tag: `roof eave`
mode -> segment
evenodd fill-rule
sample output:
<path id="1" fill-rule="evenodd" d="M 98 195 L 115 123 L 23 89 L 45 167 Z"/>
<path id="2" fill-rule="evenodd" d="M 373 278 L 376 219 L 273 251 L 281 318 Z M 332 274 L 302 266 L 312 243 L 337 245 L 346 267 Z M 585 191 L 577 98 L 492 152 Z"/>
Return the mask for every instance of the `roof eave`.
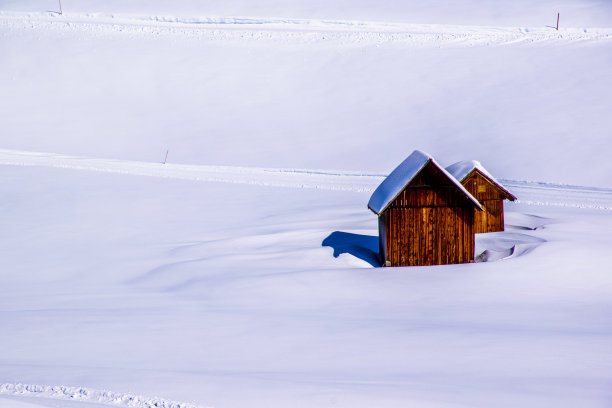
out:
<path id="1" fill-rule="evenodd" d="M 383 213 L 397 198 L 406 188 L 421 171 L 433 160 L 430 156 L 427 161 L 421 166 L 419 168 L 414 174 L 414 175 L 400 190 L 380 211 L 380 212 L 376 214 L 379 215 Z"/>

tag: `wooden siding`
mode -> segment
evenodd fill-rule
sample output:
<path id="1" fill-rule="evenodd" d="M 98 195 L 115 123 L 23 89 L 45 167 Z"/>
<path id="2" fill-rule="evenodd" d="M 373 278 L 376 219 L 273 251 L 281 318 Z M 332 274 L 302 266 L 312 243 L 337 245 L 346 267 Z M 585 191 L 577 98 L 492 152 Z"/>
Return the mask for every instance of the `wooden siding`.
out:
<path id="1" fill-rule="evenodd" d="M 491 232 L 504 230 L 504 221 L 503 200 L 509 198 L 507 194 L 479 172 L 474 171 L 462 181 L 462 185 L 480 202 L 485 211 L 475 211 L 474 216 L 474 233 L 480 233 Z"/>
<path id="2" fill-rule="evenodd" d="M 387 244 L 386 259 L 394 266 L 438 265 L 445 264 L 465 263 L 474 259 L 474 239 L 472 217 L 474 209 L 465 207 L 424 207 L 420 208 L 392 208 L 383 214 L 388 223 L 385 240 Z"/>
<path id="3" fill-rule="evenodd" d="M 382 262 L 389 261 L 392 266 L 407 266 L 464 263 L 474 259 L 474 238 L 473 225 L 474 203 L 434 165 L 429 163 L 395 199 L 380 216 L 379 223 L 380 242 Z"/>

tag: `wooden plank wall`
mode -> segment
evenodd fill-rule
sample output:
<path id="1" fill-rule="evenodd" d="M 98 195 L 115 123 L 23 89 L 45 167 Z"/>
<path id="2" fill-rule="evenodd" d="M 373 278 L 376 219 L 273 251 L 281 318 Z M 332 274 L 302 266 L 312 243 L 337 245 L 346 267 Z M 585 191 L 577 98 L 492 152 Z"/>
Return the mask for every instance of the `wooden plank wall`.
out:
<path id="1" fill-rule="evenodd" d="M 500 231 L 504 231 L 503 199 L 497 200 L 485 200 L 481 202 L 485 211 L 479 212 L 478 216 L 480 217 L 480 223 L 477 223 L 476 218 L 474 226 L 475 230 L 475 233 L 479 233 Z"/>
<path id="2" fill-rule="evenodd" d="M 422 207 L 420 208 L 393 208 L 389 210 L 389 224 L 387 229 L 388 245 L 387 258 L 393 266 L 437 265 L 444 264 L 466 263 L 474 258 L 474 240 L 472 219 L 473 209 L 463 207 Z"/>
<path id="3" fill-rule="evenodd" d="M 482 205 L 485 211 L 481 212 L 476 210 L 474 216 L 474 233 L 480 233 L 491 232 L 504 230 L 504 225 L 503 202 L 506 197 L 505 193 L 481 174 L 477 172 L 473 172 L 470 176 L 463 180 L 462 184 Z"/>

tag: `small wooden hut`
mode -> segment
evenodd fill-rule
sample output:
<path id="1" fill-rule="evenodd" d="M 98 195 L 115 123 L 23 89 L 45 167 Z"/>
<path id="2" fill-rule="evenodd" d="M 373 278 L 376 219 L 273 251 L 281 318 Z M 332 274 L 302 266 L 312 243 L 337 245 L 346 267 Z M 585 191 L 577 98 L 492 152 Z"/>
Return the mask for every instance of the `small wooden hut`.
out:
<path id="1" fill-rule="evenodd" d="M 474 237 L 473 226 L 474 210 L 482 210 L 478 201 L 451 175 L 444 169 L 428 154 L 415 150 L 379 185 L 370 198 L 368 208 L 378 215 L 379 225 L 379 245 L 382 264 L 386 266 L 407 266 L 464 263 L 474 260 Z"/>
<path id="2" fill-rule="evenodd" d="M 487 171 L 478 161 L 471 160 L 469 161 L 462 161 L 447 167 L 446 170 L 454 176 L 481 204 L 485 211 L 475 211 L 474 218 L 474 233 L 480 233 L 491 232 L 504 230 L 504 213 L 503 202 L 505 199 L 513 201 L 517 198 L 512 194 Z"/>

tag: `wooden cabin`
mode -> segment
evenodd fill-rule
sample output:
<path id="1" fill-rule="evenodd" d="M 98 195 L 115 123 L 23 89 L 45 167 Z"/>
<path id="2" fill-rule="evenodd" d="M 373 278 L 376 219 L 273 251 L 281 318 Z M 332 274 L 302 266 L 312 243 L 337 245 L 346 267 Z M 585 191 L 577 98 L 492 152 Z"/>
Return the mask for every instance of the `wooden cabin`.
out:
<path id="1" fill-rule="evenodd" d="M 379 223 L 379 248 L 381 261 L 384 266 L 406 266 L 466 263 L 474 259 L 474 237 L 473 226 L 474 212 L 483 210 L 478 201 L 451 175 L 444 169 L 429 155 L 416 150 L 398 166 L 376 189 L 369 200 L 368 208 L 377 214 Z"/>
<path id="2" fill-rule="evenodd" d="M 514 201 L 517 198 L 513 195 L 500 183 L 477 161 L 472 160 L 459 162 L 447 167 L 446 170 L 454 176 L 482 205 L 484 211 L 476 211 L 474 215 L 474 233 L 480 233 L 491 232 L 504 230 L 504 200 Z"/>

